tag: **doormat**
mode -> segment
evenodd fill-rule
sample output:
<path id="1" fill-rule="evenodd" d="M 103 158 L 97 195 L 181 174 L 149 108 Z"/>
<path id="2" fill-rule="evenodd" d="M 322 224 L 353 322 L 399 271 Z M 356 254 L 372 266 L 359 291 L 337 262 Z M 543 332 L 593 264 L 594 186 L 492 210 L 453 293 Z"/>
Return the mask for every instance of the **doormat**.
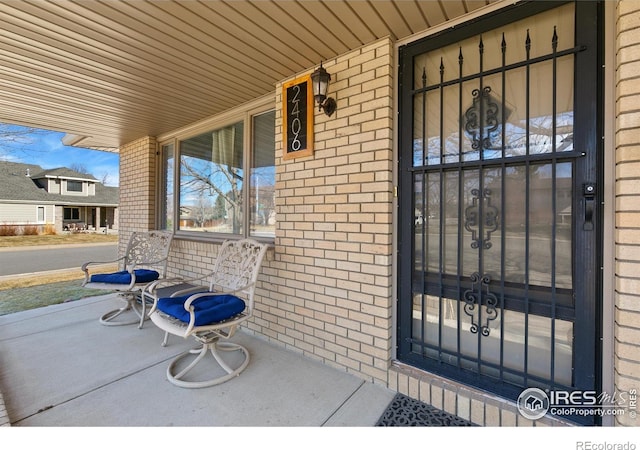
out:
<path id="1" fill-rule="evenodd" d="M 407 426 L 431 426 L 435 427 L 444 426 L 475 426 L 470 422 L 429 405 L 401 394 L 396 395 L 379 419 L 375 426 L 394 426 L 398 427 Z"/>

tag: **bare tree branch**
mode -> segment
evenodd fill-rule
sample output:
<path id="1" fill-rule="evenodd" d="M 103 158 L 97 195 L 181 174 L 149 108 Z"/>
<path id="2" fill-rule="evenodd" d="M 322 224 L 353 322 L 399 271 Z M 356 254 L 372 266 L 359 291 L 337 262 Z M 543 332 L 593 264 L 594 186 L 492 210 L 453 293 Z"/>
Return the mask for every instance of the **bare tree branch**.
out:
<path id="1" fill-rule="evenodd" d="M 49 131 L 30 127 L 20 127 L 8 124 L 0 123 L 0 159 L 5 160 L 9 160 L 17 154 L 27 154 L 38 151 L 28 146 L 34 142 L 34 136 L 49 133 Z"/>

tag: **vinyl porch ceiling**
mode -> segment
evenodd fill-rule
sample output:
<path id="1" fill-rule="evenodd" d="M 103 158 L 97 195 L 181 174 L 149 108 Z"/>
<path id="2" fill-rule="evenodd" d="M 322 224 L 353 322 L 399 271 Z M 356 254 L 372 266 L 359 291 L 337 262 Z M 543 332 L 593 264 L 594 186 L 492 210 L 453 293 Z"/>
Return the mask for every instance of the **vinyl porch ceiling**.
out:
<path id="1" fill-rule="evenodd" d="M 121 145 L 147 135 L 155 136 L 218 113 L 273 91 L 275 83 L 352 49 L 386 36 L 401 39 L 487 5 L 495 0 L 473 1 L 469 0 L 329 1 L 304 0 L 158 1 L 128 0 L 0 0 L 0 122 L 43 128 L 67 133 L 66 143 L 84 147 L 115 151 Z"/>

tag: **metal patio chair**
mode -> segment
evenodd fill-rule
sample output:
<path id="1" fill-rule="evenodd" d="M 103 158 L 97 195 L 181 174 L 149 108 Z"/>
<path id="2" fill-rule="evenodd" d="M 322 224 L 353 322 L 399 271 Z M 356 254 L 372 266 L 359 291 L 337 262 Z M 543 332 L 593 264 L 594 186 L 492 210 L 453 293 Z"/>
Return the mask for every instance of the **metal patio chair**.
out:
<path id="1" fill-rule="evenodd" d="M 93 261 L 84 263 L 81 268 L 84 273 L 84 279 L 82 286 L 87 288 L 118 292 L 120 297 L 126 303 L 123 307 L 106 313 L 100 317 L 100 323 L 104 325 L 128 325 L 138 323 L 141 329 L 148 316 L 146 310 L 146 304 L 141 294 L 143 288 L 153 281 L 166 277 L 167 264 L 170 247 L 173 237 L 173 232 L 153 230 L 142 232 L 134 232 L 130 238 L 124 256 L 112 261 Z M 122 270 L 110 273 L 90 273 L 90 267 L 98 264 L 115 263 L 119 263 Z M 123 313 L 132 310 L 135 314 L 136 318 L 125 320 L 114 320 Z"/>
<path id="2" fill-rule="evenodd" d="M 251 239 L 244 239 L 235 241 L 225 241 L 219 251 L 210 274 L 205 277 L 209 279 L 208 291 L 184 294 L 184 291 L 178 291 L 166 297 L 161 296 L 168 283 L 178 283 L 182 286 L 190 286 L 191 280 L 158 281 L 150 284 L 143 292 L 143 296 L 154 300 L 149 316 L 154 324 L 165 332 L 164 346 L 169 333 L 185 338 L 192 337 L 201 345 L 197 348 L 178 355 L 167 368 L 167 379 L 175 385 L 187 388 L 198 388 L 212 386 L 225 382 L 238 375 L 246 368 L 249 362 L 249 351 L 241 345 L 227 341 L 234 335 L 240 325 L 252 316 L 254 308 L 254 294 L 261 265 L 268 246 Z M 189 381 L 184 378 L 210 352 L 217 364 L 213 370 L 193 376 L 193 371 Z M 220 353 L 234 352 L 231 357 L 236 359 L 235 364 L 225 361 Z M 193 354 L 197 355 L 186 367 L 179 369 L 182 360 Z M 197 381 L 192 379 L 206 377 L 205 381 Z"/>

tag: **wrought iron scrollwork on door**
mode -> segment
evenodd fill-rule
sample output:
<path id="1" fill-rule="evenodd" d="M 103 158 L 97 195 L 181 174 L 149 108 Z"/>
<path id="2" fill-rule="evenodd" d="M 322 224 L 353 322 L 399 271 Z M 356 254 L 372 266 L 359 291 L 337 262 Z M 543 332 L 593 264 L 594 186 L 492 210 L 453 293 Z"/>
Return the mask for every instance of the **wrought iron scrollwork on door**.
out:
<path id="1" fill-rule="evenodd" d="M 472 233 L 472 240 L 471 247 L 475 249 L 482 245 L 484 249 L 489 249 L 493 245 L 490 241 L 492 233 L 498 229 L 498 209 L 491 204 L 491 189 L 486 189 L 482 190 L 478 189 L 472 189 L 471 194 L 473 195 L 472 204 L 465 209 L 465 221 L 464 225 L 466 230 Z M 485 236 L 480 236 L 480 226 L 482 220 L 482 230 Z M 484 202 L 481 209 L 480 201 Z M 483 217 L 479 217 L 481 213 Z"/>
<path id="2" fill-rule="evenodd" d="M 475 334 L 480 330 L 483 336 L 490 336 L 490 331 L 489 322 L 495 320 L 498 316 L 498 299 L 495 294 L 490 292 L 489 287 L 491 279 L 490 275 L 486 274 L 481 277 L 478 272 L 474 272 L 470 277 L 472 283 L 471 288 L 464 292 L 463 297 L 465 302 L 464 311 L 471 319 L 470 331 Z M 484 303 L 485 308 L 482 317 L 479 313 Z M 479 323 L 480 317 L 484 318 L 484 326 Z M 480 288 L 476 290 L 476 284 L 481 283 Z"/>
<path id="3" fill-rule="evenodd" d="M 471 141 L 471 145 L 473 150 L 486 149 L 490 149 L 494 146 L 492 141 L 498 137 L 500 132 L 499 127 L 502 122 L 499 103 L 495 100 L 491 94 L 491 87 L 487 86 L 482 89 L 475 89 L 472 91 L 473 101 L 472 106 L 469 107 L 464 114 L 464 129 Z"/>

